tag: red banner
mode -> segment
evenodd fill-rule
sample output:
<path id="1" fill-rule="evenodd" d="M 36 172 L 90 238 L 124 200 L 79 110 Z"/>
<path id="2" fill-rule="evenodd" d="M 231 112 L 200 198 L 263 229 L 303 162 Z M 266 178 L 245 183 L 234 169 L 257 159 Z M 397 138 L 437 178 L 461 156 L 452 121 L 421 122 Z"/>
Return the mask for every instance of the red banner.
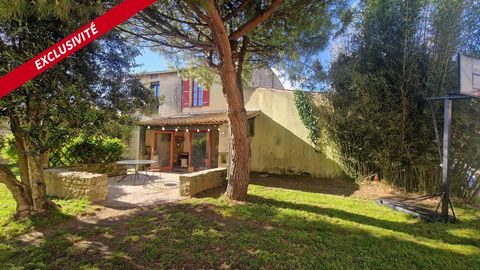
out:
<path id="1" fill-rule="evenodd" d="M 62 60 L 85 46 L 91 42 L 125 21 L 137 13 L 157 1 L 155 0 L 124 0 L 124 1 L 96 19 L 44 51 L 4 76 L 0 78 L 0 99 L 4 96 L 58 63 Z"/>

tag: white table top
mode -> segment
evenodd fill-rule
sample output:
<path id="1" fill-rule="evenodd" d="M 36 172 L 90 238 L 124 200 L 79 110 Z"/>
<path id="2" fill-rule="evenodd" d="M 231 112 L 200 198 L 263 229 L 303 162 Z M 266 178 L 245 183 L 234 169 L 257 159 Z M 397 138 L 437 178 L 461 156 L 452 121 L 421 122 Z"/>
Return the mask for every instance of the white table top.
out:
<path id="1" fill-rule="evenodd" d="M 157 162 L 156 160 L 121 160 L 116 162 L 117 164 L 128 165 L 142 165 L 153 164 Z"/>

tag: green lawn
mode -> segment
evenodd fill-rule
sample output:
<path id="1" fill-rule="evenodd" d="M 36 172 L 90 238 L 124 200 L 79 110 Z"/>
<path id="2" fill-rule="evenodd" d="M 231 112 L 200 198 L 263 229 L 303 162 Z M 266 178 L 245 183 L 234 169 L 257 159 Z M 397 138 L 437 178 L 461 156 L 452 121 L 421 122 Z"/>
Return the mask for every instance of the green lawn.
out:
<path id="1" fill-rule="evenodd" d="M 58 211 L 54 211 L 53 213 L 49 213 L 47 217 L 35 217 L 30 220 L 24 221 L 14 221 L 12 218 L 16 205 L 11 194 L 4 184 L 0 184 L 0 241 L 3 239 L 8 239 L 30 231 L 36 227 L 44 227 L 57 224 L 67 219 L 79 214 L 86 213 L 93 210 L 89 201 L 85 199 L 79 200 L 68 200 L 52 199 L 59 206 Z"/>
<path id="2" fill-rule="evenodd" d="M 461 222 L 457 224 L 425 223 L 405 215 L 377 205 L 372 201 L 329 195 L 250 185 L 248 203 L 233 206 L 220 198 L 189 199 L 180 203 L 140 210 L 137 214 L 114 217 L 96 224 L 78 222 L 49 233 L 35 245 L 14 241 L 5 241 L 0 246 L 0 268 L 7 269 L 195 269 L 203 268 L 244 269 L 476 269 L 480 266 L 480 213 L 474 210 L 457 209 Z"/>

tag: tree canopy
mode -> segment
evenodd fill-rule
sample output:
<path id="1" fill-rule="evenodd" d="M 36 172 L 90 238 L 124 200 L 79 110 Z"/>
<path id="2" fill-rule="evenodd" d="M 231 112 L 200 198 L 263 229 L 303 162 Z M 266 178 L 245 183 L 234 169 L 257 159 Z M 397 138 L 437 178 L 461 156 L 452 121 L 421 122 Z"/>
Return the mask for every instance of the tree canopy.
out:
<path id="1" fill-rule="evenodd" d="M 339 53 L 332 64 L 330 71 L 331 92 L 329 96 L 329 106 L 322 108 L 327 117 L 322 126 L 325 136 L 321 141 L 336 145 L 338 152 L 336 158 L 353 177 L 378 175 L 391 183 L 408 191 L 438 191 L 441 185 L 440 163 L 432 120 L 432 111 L 426 98 L 432 96 L 439 96 L 458 90 L 456 52 L 480 57 L 480 36 L 476 35 L 480 21 L 480 6 L 478 1 L 461 0 L 449 1 L 435 1 L 415 0 L 411 1 L 390 0 L 386 1 L 361 1 L 358 18 L 349 30 L 350 35 L 344 37 L 345 42 L 337 43 Z M 454 108 L 452 151 L 452 189 L 453 193 L 465 197 L 470 197 L 479 191 L 479 184 L 470 177 L 480 166 L 478 156 L 479 131 L 478 112 L 480 108 L 477 101 L 455 101 Z M 443 104 L 435 104 L 433 109 L 441 121 Z"/>
<path id="2" fill-rule="evenodd" d="M 127 44 L 119 31 L 112 31 L 99 40 L 95 41 L 0 100 L 0 116 L 7 120 L 14 136 L 19 159 L 21 183 L 16 181 L 7 167 L 2 166 L 0 172 L 4 177 L 0 178 L 14 194 L 16 199 L 23 195 L 24 204 L 19 207 L 23 210 L 19 215 L 28 215 L 33 212 L 43 212 L 47 206 L 43 176 L 43 167 L 50 150 L 61 145 L 73 135 L 77 135 L 80 131 L 90 133 L 101 132 L 103 128 L 113 121 L 127 121 L 135 111 L 146 107 L 152 95 L 132 76 L 133 60 L 138 53 L 138 49 Z M 0 1 L 0 75 L 8 72 L 63 38 L 95 16 L 101 14 L 108 6 L 100 4 L 96 1 L 65 1 Z"/>
<path id="3" fill-rule="evenodd" d="M 232 60 L 243 68 L 249 69 L 260 66 L 276 67 L 287 72 L 291 80 L 302 83 L 307 87 L 313 84 L 309 84 L 308 79 L 313 79 L 318 70 L 322 68 L 317 54 L 325 48 L 333 34 L 339 33 L 343 29 L 344 23 L 350 21 L 352 15 L 345 1 L 326 1 L 282 0 L 266 1 L 234 0 L 236 1 L 212 1 L 220 17 L 221 23 L 225 26 L 226 36 L 232 51 Z M 129 22 L 128 26 L 123 26 L 122 29 L 130 34 L 136 41 L 140 37 L 146 47 L 150 47 L 159 52 L 175 63 L 180 62 L 194 66 L 209 66 L 213 72 L 219 73 L 224 56 L 217 48 L 219 41 L 215 37 L 214 30 L 209 23 L 210 19 L 205 11 L 208 1 L 185 1 L 161 0 L 154 5 L 150 7 Z"/>

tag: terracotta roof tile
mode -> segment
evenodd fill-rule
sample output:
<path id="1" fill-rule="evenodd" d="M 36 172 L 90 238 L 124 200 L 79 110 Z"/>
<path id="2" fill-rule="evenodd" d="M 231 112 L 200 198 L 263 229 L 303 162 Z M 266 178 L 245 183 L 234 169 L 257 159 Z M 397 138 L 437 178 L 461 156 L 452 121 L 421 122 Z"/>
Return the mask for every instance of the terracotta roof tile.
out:
<path id="1" fill-rule="evenodd" d="M 219 125 L 227 122 L 227 115 L 224 111 L 222 112 L 215 112 L 192 114 L 184 114 L 176 115 L 168 117 L 158 117 L 149 119 L 141 120 L 138 125 L 145 126 L 173 126 L 196 125 Z M 247 111 L 247 115 L 248 119 L 256 117 L 261 111 Z"/>

